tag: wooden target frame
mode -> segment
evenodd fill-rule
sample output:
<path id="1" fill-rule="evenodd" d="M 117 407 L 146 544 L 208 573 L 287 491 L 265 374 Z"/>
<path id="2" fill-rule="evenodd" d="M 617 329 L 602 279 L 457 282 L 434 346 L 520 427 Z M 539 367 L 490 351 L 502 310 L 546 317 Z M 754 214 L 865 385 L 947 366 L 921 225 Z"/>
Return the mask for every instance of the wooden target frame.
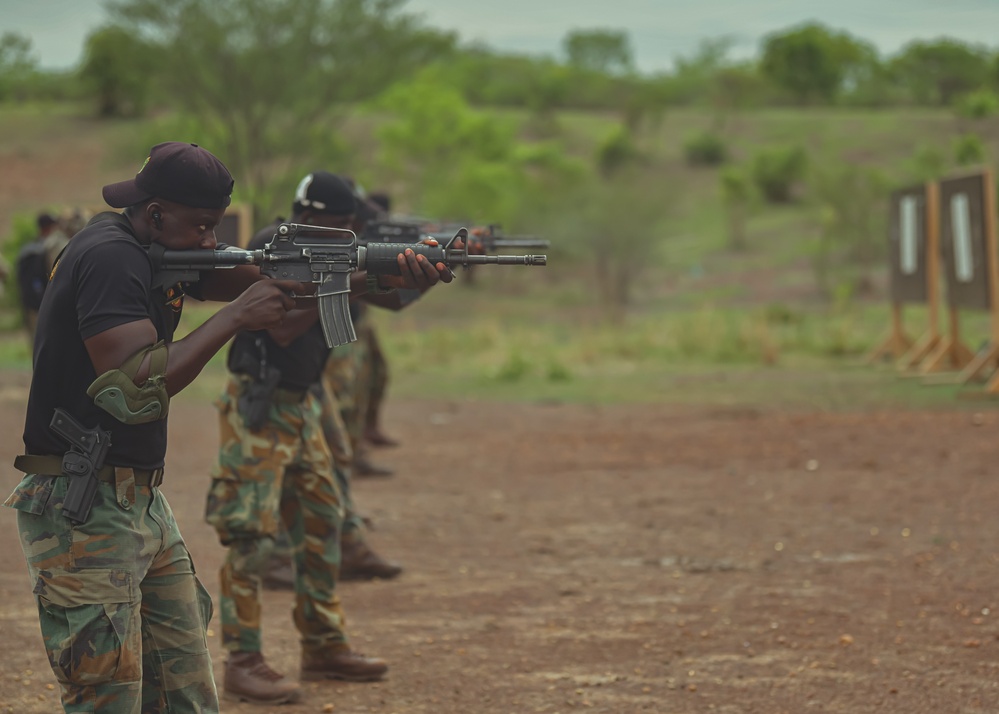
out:
<path id="1" fill-rule="evenodd" d="M 228 206 L 222 219 L 215 229 L 216 237 L 219 243 L 225 243 L 234 247 L 246 248 L 253 234 L 253 210 L 249 204 L 234 203 Z"/>
<path id="2" fill-rule="evenodd" d="M 976 354 L 972 354 L 954 381 L 961 385 L 977 379 L 986 379 L 985 391 L 990 394 L 999 394 L 999 294 L 999 244 L 997 234 L 995 180 L 991 169 L 984 170 L 941 181 L 941 225 L 944 238 L 944 247 L 948 254 L 948 301 L 952 310 L 962 307 L 970 309 L 986 310 L 990 311 L 990 327 L 988 341 Z"/>
<path id="3" fill-rule="evenodd" d="M 904 371 L 913 369 L 937 347 L 941 339 L 938 316 L 939 302 L 939 233 L 937 229 L 937 188 L 934 182 L 901 188 L 892 192 L 889 202 L 888 245 L 891 306 L 890 327 L 883 338 L 864 359 L 868 364 L 888 358 L 895 360 L 897 368 Z M 927 331 L 915 342 L 903 327 L 904 304 L 927 304 L 929 323 Z"/>
<path id="4" fill-rule="evenodd" d="M 970 231 L 970 221 L 962 222 L 965 229 L 959 237 L 955 232 L 953 201 L 954 196 L 965 192 L 981 178 L 981 173 L 950 178 L 928 185 L 928 226 L 936 244 L 933 257 L 939 267 L 941 257 L 944 265 L 943 272 L 947 285 L 948 332 L 943 335 L 936 334 L 935 344 L 922 355 L 913 354 L 909 363 L 902 366 L 915 370 L 916 374 L 925 376 L 936 373 L 962 371 L 974 360 L 974 354 L 963 341 L 960 334 L 960 308 L 986 308 L 990 302 L 984 297 L 983 286 L 990 273 L 982 270 L 996 259 L 989 259 L 985 240 L 975 240 Z M 939 292 L 936 288 L 931 303 L 931 321 L 936 322 L 939 303 Z M 961 381 L 960 373 L 956 379 L 942 376 L 934 381 L 946 382 Z M 937 330 L 935 323 L 930 332 Z"/>

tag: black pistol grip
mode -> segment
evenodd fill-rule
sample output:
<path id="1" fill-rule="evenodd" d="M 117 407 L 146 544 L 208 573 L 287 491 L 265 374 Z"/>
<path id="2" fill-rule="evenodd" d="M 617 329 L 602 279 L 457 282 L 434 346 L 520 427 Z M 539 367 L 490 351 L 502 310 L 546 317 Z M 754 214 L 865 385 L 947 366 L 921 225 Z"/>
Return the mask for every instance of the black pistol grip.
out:
<path id="1" fill-rule="evenodd" d="M 88 430 L 81 425 L 71 416 L 60 408 L 56 408 L 50 423 L 50 428 L 69 443 L 72 447 L 87 453 L 93 453 L 98 445 L 99 436 L 95 430 Z"/>

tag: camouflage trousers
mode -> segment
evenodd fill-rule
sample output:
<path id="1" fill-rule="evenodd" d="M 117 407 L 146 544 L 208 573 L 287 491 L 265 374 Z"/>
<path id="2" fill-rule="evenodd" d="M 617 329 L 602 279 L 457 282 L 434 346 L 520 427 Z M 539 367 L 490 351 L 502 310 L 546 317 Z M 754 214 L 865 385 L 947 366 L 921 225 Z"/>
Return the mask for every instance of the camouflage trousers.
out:
<path id="1" fill-rule="evenodd" d="M 340 559 L 340 533 L 345 515 L 331 457 L 320 423 L 321 404 L 311 393 L 299 401 L 278 399 L 271 405 L 267 423 L 259 430 L 250 431 L 236 407 L 242 384 L 232 377 L 217 403 L 220 419 L 220 450 L 207 501 L 206 517 L 229 551 L 221 571 L 220 607 L 224 647 L 231 651 L 261 651 L 261 578 L 274 551 L 275 540 L 282 526 L 288 534 L 295 571 L 295 603 L 293 618 L 304 648 L 316 652 L 347 642 L 344 615 L 335 591 Z"/>
<path id="2" fill-rule="evenodd" d="M 354 454 L 349 433 L 341 415 L 339 399 L 333 390 L 333 386 L 327 379 L 322 379 L 320 385 L 322 392 L 322 400 L 320 421 L 323 434 L 334 460 L 334 473 L 343 501 L 345 514 L 341 538 L 342 543 L 364 539 L 364 523 L 353 502 L 350 480 Z"/>
<path id="3" fill-rule="evenodd" d="M 373 324 L 370 320 L 364 323 L 358 337 L 366 343 L 367 367 L 362 367 L 359 377 L 360 388 L 366 392 L 366 404 L 363 414 L 363 427 L 374 430 L 378 425 L 380 412 L 387 388 L 389 378 L 388 365 Z"/>
<path id="4" fill-rule="evenodd" d="M 131 469 L 118 468 L 116 484 L 100 482 L 88 521 L 75 527 L 61 513 L 69 479 L 61 476 L 27 475 L 4 504 L 17 510 L 18 529 L 37 603 L 42 636 L 52 669 L 61 687 L 63 709 L 68 713 L 135 714 L 213 713 L 220 711 L 206 635 L 212 609 L 210 597 L 195 575 L 193 564 L 168 502 L 158 488 L 136 485 Z"/>
<path id="5" fill-rule="evenodd" d="M 354 455 L 361 452 L 365 416 L 368 406 L 369 391 L 362 387 L 367 384 L 369 373 L 368 344 L 364 337 L 367 322 L 360 320 L 357 327 L 358 341 L 332 349 L 324 369 L 322 377 L 324 383 L 335 396 L 341 417 Z"/>

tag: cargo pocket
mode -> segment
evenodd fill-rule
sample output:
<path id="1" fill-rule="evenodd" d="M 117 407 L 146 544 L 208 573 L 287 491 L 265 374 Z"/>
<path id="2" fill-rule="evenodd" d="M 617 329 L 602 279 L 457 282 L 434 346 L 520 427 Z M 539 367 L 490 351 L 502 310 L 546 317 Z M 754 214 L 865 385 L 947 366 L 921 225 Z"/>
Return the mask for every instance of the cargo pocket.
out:
<path id="1" fill-rule="evenodd" d="M 197 600 L 200 615 L 202 619 L 203 629 L 207 630 L 213 615 L 213 603 L 210 595 L 207 590 L 199 579 L 195 577 L 197 593 Z"/>
<path id="2" fill-rule="evenodd" d="M 139 602 L 133 599 L 132 576 L 124 570 L 95 568 L 61 572 L 55 576 L 48 572 L 41 572 L 34 591 L 38 599 L 40 625 L 51 667 L 61 683 L 85 687 L 111 682 L 133 682 L 141 679 L 141 631 Z"/>
<path id="3" fill-rule="evenodd" d="M 44 511 L 51 497 L 56 476 L 47 476 L 31 474 L 27 474 L 4 502 L 4 505 L 29 514 L 38 515 Z"/>

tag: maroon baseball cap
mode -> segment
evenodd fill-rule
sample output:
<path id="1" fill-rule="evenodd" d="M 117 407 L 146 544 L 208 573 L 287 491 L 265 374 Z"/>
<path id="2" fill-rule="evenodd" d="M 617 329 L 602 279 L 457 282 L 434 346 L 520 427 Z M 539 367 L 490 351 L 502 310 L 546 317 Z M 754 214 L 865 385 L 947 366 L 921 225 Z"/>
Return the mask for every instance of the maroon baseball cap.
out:
<path id="1" fill-rule="evenodd" d="M 104 186 L 102 194 L 109 207 L 122 208 L 145 202 L 154 197 L 193 207 L 216 209 L 227 207 L 230 203 L 234 180 L 224 164 L 207 150 L 195 144 L 180 142 L 168 142 L 155 145 L 134 179 Z"/>

